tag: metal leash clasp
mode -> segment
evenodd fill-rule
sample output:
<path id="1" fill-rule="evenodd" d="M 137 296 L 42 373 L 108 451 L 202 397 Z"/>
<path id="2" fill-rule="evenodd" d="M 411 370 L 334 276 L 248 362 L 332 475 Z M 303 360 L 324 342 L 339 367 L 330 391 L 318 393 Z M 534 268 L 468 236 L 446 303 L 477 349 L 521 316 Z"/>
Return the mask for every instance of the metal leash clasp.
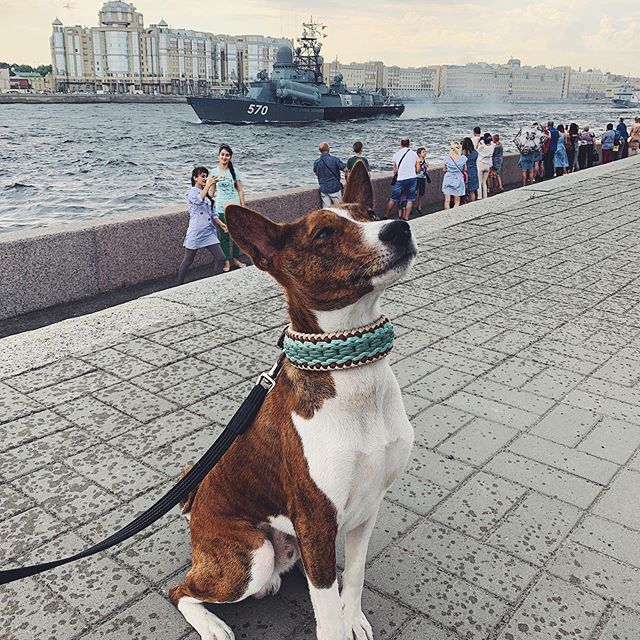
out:
<path id="1" fill-rule="evenodd" d="M 272 368 L 267 372 L 261 373 L 256 382 L 256 384 L 261 386 L 269 392 L 275 387 L 276 379 L 282 367 L 282 364 L 285 356 L 283 351 L 279 356 Z M 283 330 L 279 339 L 277 342 L 277 346 L 283 350 L 284 339 L 289 325 L 286 325 Z"/>

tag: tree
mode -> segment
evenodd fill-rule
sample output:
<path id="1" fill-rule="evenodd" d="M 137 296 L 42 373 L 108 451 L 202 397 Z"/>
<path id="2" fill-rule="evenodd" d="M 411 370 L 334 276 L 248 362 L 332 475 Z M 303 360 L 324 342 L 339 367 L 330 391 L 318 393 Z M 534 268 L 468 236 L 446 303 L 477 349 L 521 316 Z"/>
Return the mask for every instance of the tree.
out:
<path id="1" fill-rule="evenodd" d="M 52 72 L 52 65 L 39 65 L 36 69 L 30 65 L 4 62 L 0 61 L 0 68 L 8 68 L 10 72 L 10 76 L 14 76 L 16 73 L 35 72 L 39 73 L 42 76 Z"/>

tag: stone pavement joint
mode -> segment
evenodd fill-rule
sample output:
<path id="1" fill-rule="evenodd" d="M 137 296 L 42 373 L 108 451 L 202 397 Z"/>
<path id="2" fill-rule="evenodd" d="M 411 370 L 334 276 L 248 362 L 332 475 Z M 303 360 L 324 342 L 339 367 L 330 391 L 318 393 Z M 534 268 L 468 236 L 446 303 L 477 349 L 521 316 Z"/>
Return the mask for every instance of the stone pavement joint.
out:
<path id="1" fill-rule="evenodd" d="M 406 471 L 385 497 L 369 550 L 363 607 L 379 640 L 537 640 L 571 637 L 583 640 L 637 640 L 640 627 L 640 249 L 640 208 L 637 200 L 640 159 L 631 159 L 535 185 L 412 222 L 421 251 L 413 271 L 388 291 L 383 309 L 397 325 L 397 347 L 390 356 L 417 434 Z M 114 532 L 168 490 L 182 467 L 198 458 L 218 434 L 259 373 L 271 364 L 279 331 L 286 320 L 283 296 L 265 273 L 246 268 L 222 278 L 203 280 L 101 312 L 2 340 L 3 360 L 0 364 L 0 552 L 3 566 L 42 561 L 77 551 Z M 197 640 L 197 636 L 167 599 L 167 589 L 189 569 L 190 547 L 187 528 L 175 509 L 146 531 L 106 553 L 0 589 L 2 639 Z M 216 608 L 239 638 L 298 640 L 315 636 L 315 624 L 303 577 L 293 571 L 277 596 Z"/>

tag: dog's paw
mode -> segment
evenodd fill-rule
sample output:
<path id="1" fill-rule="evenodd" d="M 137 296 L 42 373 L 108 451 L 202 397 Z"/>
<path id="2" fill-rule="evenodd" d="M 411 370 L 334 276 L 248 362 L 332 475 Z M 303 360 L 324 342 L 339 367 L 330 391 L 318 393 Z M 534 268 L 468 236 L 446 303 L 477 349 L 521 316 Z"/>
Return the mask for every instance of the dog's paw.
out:
<path id="1" fill-rule="evenodd" d="M 231 628 L 223 621 L 216 616 L 210 615 L 212 616 L 207 616 L 205 626 L 200 630 L 201 640 L 235 640 L 235 636 Z"/>
<path id="2" fill-rule="evenodd" d="M 360 611 L 355 617 L 352 625 L 351 632 L 347 631 L 347 638 L 350 640 L 373 640 L 373 633 L 372 628 L 365 615 Z"/>

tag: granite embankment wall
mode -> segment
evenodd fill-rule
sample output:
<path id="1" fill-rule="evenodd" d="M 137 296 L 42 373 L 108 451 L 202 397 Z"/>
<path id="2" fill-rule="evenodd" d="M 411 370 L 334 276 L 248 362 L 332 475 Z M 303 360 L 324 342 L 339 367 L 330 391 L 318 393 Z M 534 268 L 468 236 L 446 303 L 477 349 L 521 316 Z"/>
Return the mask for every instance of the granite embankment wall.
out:
<path id="1" fill-rule="evenodd" d="M 116 290 L 125 287 L 176 274 L 183 255 L 182 244 L 189 216 L 184 207 L 110 216 L 106 219 L 69 224 L 37 230 L 0 234 L 0 320 Z M 267 215 L 276 221 L 290 221 L 321 206 L 317 188 L 308 187 L 258 194 L 247 199 L 247 206 Z M 390 192 L 390 174 L 382 173 L 372 177 L 376 212 L 383 212 Z M 503 178 L 506 185 L 520 183 L 517 154 L 505 154 Z M 432 183 L 428 185 L 427 200 L 433 202 L 441 200 L 442 167 L 436 166 L 431 171 Z M 207 264 L 210 260 L 205 252 L 199 252 L 195 265 Z"/>

